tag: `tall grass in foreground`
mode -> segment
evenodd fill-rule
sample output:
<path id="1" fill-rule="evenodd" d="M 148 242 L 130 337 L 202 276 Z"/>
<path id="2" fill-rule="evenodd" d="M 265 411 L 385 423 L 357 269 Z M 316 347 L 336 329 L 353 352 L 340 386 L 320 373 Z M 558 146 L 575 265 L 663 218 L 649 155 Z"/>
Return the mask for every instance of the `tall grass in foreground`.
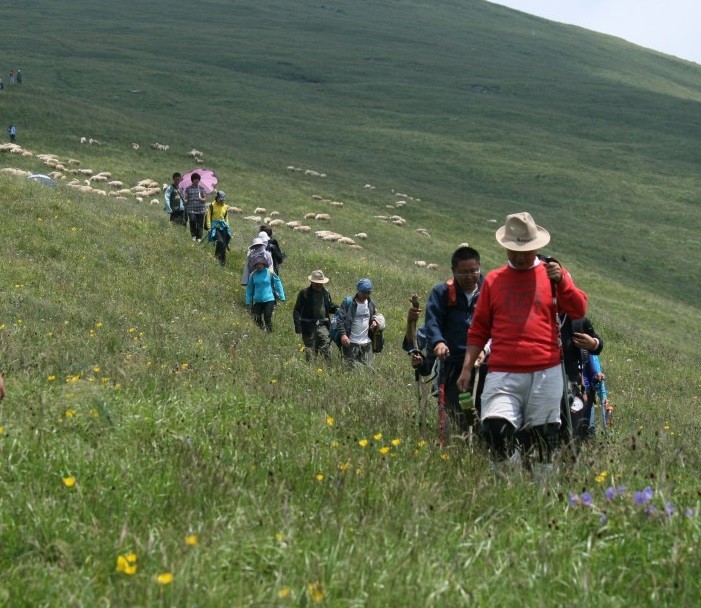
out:
<path id="1" fill-rule="evenodd" d="M 399 349 L 408 291 L 427 290 L 434 279 L 370 251 L 357 258 L 283 232 L 290 255 L 281 274 L 291 301 L 313 265 L 329 269 L 337 301 L 360 273 L 383 277 L 375 297 L 389 320 L 387 351 L 377 358 L 377 371 L 342 372 L 337 361 L 306 364 L 291 328 L 291 302 L 278 306 L 272 336 L 256 330 L 243 307 L 238 278 L 244 249 L 237 240 L 226 269 L 218 268 L 209 250 L 168 225 L 161 212 L 2 179 L 0 186 L 0 257 L 3 262 L 0 331 L 9 395 L 0 408 L 0 602 L 9 606 L 268 606 L 307 605 L 354 606 L 693 605 L 698 603 L 701 529 L 698 470 L 701 463 L 696 421 L 699 381 L 693 353 L 677 356 L 672 367 L 658 357 L 650 342 L 620 326 L 614 311 L 599 312 L 609 340 L 605 357 L 616 407 L 616 425 L 610 438 L 589 443 L 575 464 L 563 453 L 560 469 L 545 489 L 526 479 L 496 480 L 483 450 L 454 440 L 445 451 L 435 447 L 435 431 L 417 429 L 414 379 Z M 646 321 L 650 313 L 622 303 L 631 323 Z"/>

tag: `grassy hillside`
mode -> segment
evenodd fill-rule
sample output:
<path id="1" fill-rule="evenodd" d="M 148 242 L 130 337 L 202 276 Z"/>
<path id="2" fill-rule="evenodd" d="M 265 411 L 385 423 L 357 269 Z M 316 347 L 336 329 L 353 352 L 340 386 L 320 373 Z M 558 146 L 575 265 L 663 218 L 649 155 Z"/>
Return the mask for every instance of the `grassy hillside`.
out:
<path id="1" fill-rule="evenodd" d="M 364 182 L 415 194 L 457 221 L 444 237 L 463 241 L 462 233 L 487 230 L 486 219 L 529 207 L 557 234 L 556 245 L 614 279 L 635 285 L 651 280 L 663 291 L 694 305 L 701 295 L 697 282 L 681 287 L 683 276 L 701 272 L 692 246 L 699 228 L 697 167 L 699 162 L 701 78 L 698 66 L 639 49 L 617 39 L 551 23 L 481 2 L 343 2 L 330 5 L 301 5 L 295 2 L 204 2 L 194 11 L 188 3 L 126 2 L 108 6 L 88 1 L 59 4 L 33 0 L 8 9 L 7 20 L 15 24 L 12 45 L 3 48 L 3 62 L 23 68 L 27 87 L 2 98 L 3 115 L 19 124 L 24 141 L 47 142 L 56 153 L 71 149 L 82 134 L 106 141 L 112 149 L 126 152 L 131 141 L 168 143 L 175 150 L 202 149 L 230 181 L 242 165 L 270 173 L 290 164 L 318 169 L 338 179 L 346 194 L 361 197 Z M 650 246 L 664 252 L 657 264 L 648 263 Z M 184 161 L 171 153 L 171 165 Z M 145 163 L 144 154 L 131 157 Z"/>
<path id="2" fill-rule="evenodd" d="M 81 159 L 80 167 L 109 172 L 127 185 L 191 168 L 188 149 L 201 149 L 233 203 L 251 214 L 258 205 L 294 221 L 311 211 L 331 213 L 331 221 L 306 223 L 350 235 L 368 232 L 359 252 L 281 227 L 275 232 L 289 255 L 281 274 L 291 301 L 313 268 L 323 267 L 338 301 L 362 275 L 373 278 L 378 303 L 388 319 L 387 348 L 372 372 L 343 373 L 336 363 L 306 364 L 291 326 L 292 301 L 278 307 L 270 337 L 254 328 L 243 306 L 238 272 L 257 223 L 236 218 L 229 265 L 221 270 L 210 253 L 170 226 L 159 206 L 86 194 L 62 185 L 54 191 L 0 172 L 0 338 L 9 392 L 0 409 L 0 605 L 371 605 L 695 605 L 699 597 L 699 452 L 694 412 L 699 399 L 699 334 L 698 177 L 701 77 L 698 67 L 604 37 L 477 2 L 336 3 L 332 6 L 288 2 L 120 3 L 71 2 L 70 6 L 33 0 L 5 9 L 16 35 L 0 42 L 3 70 L 21 68 L 25 82 L 0 93 L 0 113 L 19 127 L 18 140 L 28 150 Z M 554 234 L 550 253 L 562 259 L 590 296 L 590 315 L 607 342 L 604 360 L 617 416 L 613 436 L 589 445 L 575 464 L 567 456 L 546 490 L 515 478 L 506 487 L 490 473 L 487 455 L 456 440 L 444 451 L 434 445 L 435 431 L 418 429 L 414 378 L 399 347 L 410 292 L 425 296 L 448 272 L 449 255 L 464 240 L 481 250 L 487 270 L 504 262 L 493 235 L 506 213 L 527 209 Z M 2 154 L 0 165 L 48 172 L 38 158 Z M 408 220 L 402 228 L 373 217 L 397 213 Z M 326 172 L 326 179 L 284 169 L 288 165 Z M 412 265 L 420 259 L 441 264 L 437 274 Z M 310 199 L 313 193 L 345 203 L 341 209 Z M 409 195 L 406 206 L 392 209 L 398 191 Z M 80 136 L 99 138 L 101 146 L 79 145 Z M 155 141 L 171 146 L 166 153 L 149 149 Z M 591 507 L 575 499 L 589 491 Z"/>

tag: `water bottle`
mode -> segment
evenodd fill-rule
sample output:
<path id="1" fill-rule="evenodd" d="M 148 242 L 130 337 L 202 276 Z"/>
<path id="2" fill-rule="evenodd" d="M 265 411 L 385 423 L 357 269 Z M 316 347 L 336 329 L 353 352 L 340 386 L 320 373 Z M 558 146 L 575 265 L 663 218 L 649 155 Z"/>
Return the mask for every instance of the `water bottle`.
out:
<path id="1" fill-rule="evenodd" d="M 471 392 L 463 392 L 465 393 L 460 393 L 458 399 L 460 407 L 463 411 L 468 411 L 472 409 L 474 404 L 473 397 Z"/>

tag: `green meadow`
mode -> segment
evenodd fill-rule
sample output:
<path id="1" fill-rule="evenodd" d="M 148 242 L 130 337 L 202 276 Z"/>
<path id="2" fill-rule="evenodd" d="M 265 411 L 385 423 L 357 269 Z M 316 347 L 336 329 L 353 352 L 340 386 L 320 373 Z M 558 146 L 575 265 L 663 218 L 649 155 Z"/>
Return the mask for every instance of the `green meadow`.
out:
<path id="1" fill-rule="evenodd" d="M 1 126 L 18 125 L 18 144 L 34 155 L 0 154 L 0 168 L 52 172 L 36 155 L 53 153 L 66 167 L 55 189 L 0 171 L 0 353 L 8 391 L 0 409 L 0 606 L 692 606 L 700 603 L 701 453 L 698 439 L 700 254 L 701 70 L 698 66 L 577 28 L 555 24 L 480 1 L 340 1 L 329 4 L 208 0 L 199 4 L 28 0 L 3 8 L 13 33 L 0 39 L 0 73 L 21 68 L 24 82 L 0 91 Z M 508 213 L 525 210 L 553 234 L 547 253 L 562 261 L 589 296 L 589 316 L 606 343 L 602 358 L 615 414 L 612 432 L 585 445 L 576 461 L 565 451 L 545 488 L 536 486 L 525 473 L 506 482 L 493 476 L 485 449 L 457 439 L 441 450 L 434 425 L 420 429 L 414 376 L 400 347 L 411 293 L 425 301 L 432 286 L 449 276 L 449 254 L 464 241 L 481 251 L 485 271 L 505 263 L 493 234 Z M 336 351 L 332 362 L 306 363 L 291 321 L 295 297 L 313 268 L 323 268 L 337 303 L 366 275 L 375 283 L 374 299 L 388 320 L 385 349 L 373 370 L 342 371 Z M 147 177 L 166 184 L 172 172 L 192 169 L 191 148 L 204 152 L 204 166 L 215 170 L 230 202 L 245 211 L 231 220 L 234 239 L 225 269 L 215 262 L 211 245 L 195 243 L 167 222 L 160 195 L 119 199 L 69 188 L 73 170 L 108 171 L 128 189 Z M 246 248 L 259 222 L 243 219 L 259 207 L 311 226 L 311 233 L 274 228 L 287 257 L 281 272 L 288 300 L 277 307 L 272 335 L 258 331 L 245 308 L 239 280 Z M 314 238 L 324 228 L 356 239 L 362 250 Z M 415 266 L 417 259 L 440 265 L 437 271 Z M 330 221 L 303 218 L 311 213 L 329 213 Z M 377 216 L 404 217 L 401 227 Z"/>

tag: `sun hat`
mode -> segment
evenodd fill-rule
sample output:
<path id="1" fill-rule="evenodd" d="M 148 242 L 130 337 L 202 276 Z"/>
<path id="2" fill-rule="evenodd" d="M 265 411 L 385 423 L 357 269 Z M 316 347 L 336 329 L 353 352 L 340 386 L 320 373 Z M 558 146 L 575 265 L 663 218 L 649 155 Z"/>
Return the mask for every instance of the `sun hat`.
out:
<path id="1" fill-rule="evenodd" d="M 369 278 L 364 278 L 359 280 L 357 284 L 357 292 L 372 292 L 372 283 Z"/>
<path id="2" fill-rule="evenodd" d="M 217 191 L 215 198 L 216 201 L 224 201 L 226 200 L 226 196 L 225 192 L 220 190 L 221 191 Z"/>
<path id="3" fill-rule="evenodd" d="M 550 240 L 550 236 L 547 230 L 535 224 L 531 215 L 527 211 L 508 215 L 507 214 L 506 223 L 496 231 L 496 240 L 502 246 L 510 250 L 517 251 L 531 251 L 536 250 L 548 244 Z"/>
<path id="4" fill-rule="evenodd" d="M 267 243 L 263 239 L 259 237 L 254 237 L 251 243 L 251 247 L 254 247 L 258 245 L 264 245 Z"/>
<path id="5" fill-rule="evenodd" d="M 258 238 L 262 239 L 263 243 L 266 244 L 270 239 L 269 235 L 264 231 L 260 231 L 258 235 Z"/>
<path id="6" fill-rule="evenodd" d="M 314 270 L 307 278 L 313 283 L 325 284 L 329 282 L 329 279 L 324 275 L 323 271 L 319 270 Z"/>
<path id="7" fill-rule="evenodd" d="M 269 265 L 268 259 L 263 255 L 256 255 L 251 258 L 251 266 L 256 267 L 254 266 L 258 264 L 262 264 L 266 267 L 270 266 Z"/>

